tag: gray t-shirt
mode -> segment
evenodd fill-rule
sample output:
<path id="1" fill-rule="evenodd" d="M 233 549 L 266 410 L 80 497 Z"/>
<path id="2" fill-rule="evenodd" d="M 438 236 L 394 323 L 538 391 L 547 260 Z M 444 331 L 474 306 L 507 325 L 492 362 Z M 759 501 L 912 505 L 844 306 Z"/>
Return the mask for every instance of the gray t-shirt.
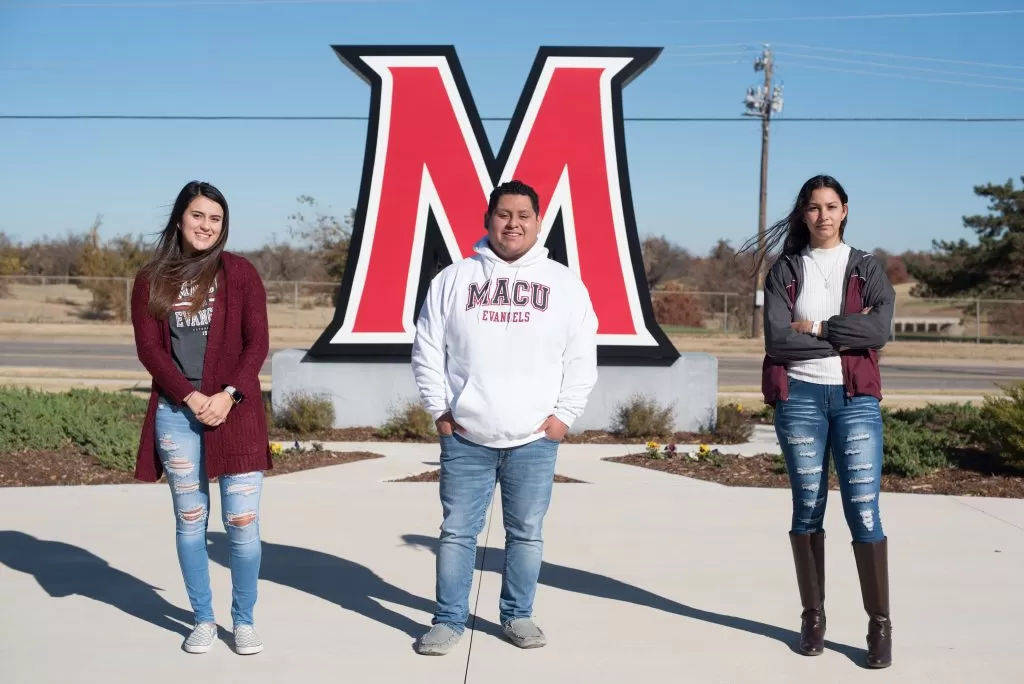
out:
<path id="1" fill-rule="evenodd" d="M 184 283 L 178 297 L 171 309 L 169 318 L 172 353 L 173 358 L 178 368 L 191 383 L 196 390 L 200 390 L 209 327 L 216 288 L 216 280 L 211 287 L 205 306 L 192 317 L 187 311 L 192 302 L 196 287 L 194 283 Z"/>

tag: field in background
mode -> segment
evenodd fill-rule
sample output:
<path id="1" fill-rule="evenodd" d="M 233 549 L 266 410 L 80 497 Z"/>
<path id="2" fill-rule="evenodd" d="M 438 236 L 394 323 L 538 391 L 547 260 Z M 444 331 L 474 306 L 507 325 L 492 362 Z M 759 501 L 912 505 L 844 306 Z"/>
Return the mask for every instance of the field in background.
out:
<path id="1" fill-rule="evenodd" d="M 0 339 L 15 340 L 92 341 L 131 343 L 131 325 L 97 317 L 92 311 L 93 293 L 72 283 L 37 281 L 33 284 L 8 280 L 8 296 L 0 298 Z M 977 322 L 962 315 L 967 302 L 923 301 L 909 296 L 909 283 L 897 286 L 897 319 L 908 318 L 962 321 L 963 336 L 924 335 L 926 341 L 915 341 L 921 336 L 897 333 L 883 353 L 889 357 L 909 358 L 976 359 L 995 361 L 1024 361 L 1024 344 L 974 344 Z M 267 282 L 268 312 L 273 346 L 310 345 L 331 321 L 334 311 L 331 301 L 334 285 Z M 724 355 L 734 354 L 753 355 L 764 353 L 761 341 L 748 338 L 751 320 L 732 317 L 727 334 L 721 332 L 722 316 L 706 316 L 705 327 L 663 325 L 664 329 L 680 351 L 701 351 Z M 699 301 L 703 308 L 721 307 L 727 298 L 721 295 L 686 293 Z M 988 322 L 981 320 L 982 341 L 987 342 Z M 738 295 L 730 295 L 734 303 Z"/>

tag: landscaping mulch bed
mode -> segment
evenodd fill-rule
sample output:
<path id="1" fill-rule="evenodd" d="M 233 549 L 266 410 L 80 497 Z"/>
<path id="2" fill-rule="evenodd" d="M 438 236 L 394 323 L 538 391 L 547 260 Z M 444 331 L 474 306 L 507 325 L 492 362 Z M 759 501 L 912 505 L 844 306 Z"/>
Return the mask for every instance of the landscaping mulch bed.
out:
<path id="1" fill-rule="evenodd" d="M 27 450 L 0 454 L 0 487 L 72 485 L 129 484 L 138 483 L 132 473 L 111 469 L 100 464 L 95 457 L 80 452 L 72 447 L 57 451 Z M 274 468 L 266 473 L 268 477 L 328 466 L 350 463 L 369 459 L 382 458 L 380 454 L 362 451 L 348 452 L 312 451 L 287 452 L 274 456 Z"/>
<path id="2" fill-rule="evenodd" d="M 684 456 L 661 459 L 653 459 L 644 454 L 630 454 L 603 460 L 636 466 L 737 487 L 790 488 L 788 476 L 781 468 L 781 458 L 771 455 L 762 455 L 747 457 L 720 453 L 716 460 L 694 460 Z M 980 468 L 976 470 L 965 467 L 950 467 L 919 477 L 905 477 L 893 475 L 882 475 L 882 492 L 891 492 L 1008 498 L 1024 498 L 1024 472 L 1011 472 L 1005 468 L 993 467 L 985 469 L 986 458 L 965 459 L 964 465 Z M 834 476 L 830 478 L 830 490 L 838 491 L 838 484 Z"/>
<path id="3" fill-rule="evenodd" d="M 272 441 L 290 443 L 296 441 L 343 442 L 396 442 L 419 443 L 436 443 L 438 439 L 436 435 L 412 438 L 406 437 L 379 436 L 375 427 L 355 427 L 353 428 L 337 428 L 307 433 L 301 435 L 280 429 L 271 429 L 269 434 Z M 647 441 L 641 438 L 628 438 L 608 431 L 596 430 L 589 430 L 578 433 L 570 433 L 562 440 L 563 444 L 612 444 L 635 443 Z M 705 433 L 679 432 L 672 435 L 670 439 L 657 438 L 659 442 L 682 444 L 699 444 L 703 443 L 726 444 L 735 441 Z"/>
<path id="4" fill-rule="evenodd" d="M 404 478 L 388 481 L 391 482 L 431 482 L 436 483 L 440 481 L 440 469 L 434 469 L 428 471 L 408 476 Z M 554 483 L 585 483 L 584 481 L 557 474 L 554 475 Z"/>
<path id="5" fill-rule="evenodd" d="M 95 457 L 82 453 L 76 449 L 69 447 L 59 451 L 27 450 L 0 454 L 0 487 L 67 485 L 121 484 L 134 482 L 132 473 L 110 469 L 100 464 Z"/>

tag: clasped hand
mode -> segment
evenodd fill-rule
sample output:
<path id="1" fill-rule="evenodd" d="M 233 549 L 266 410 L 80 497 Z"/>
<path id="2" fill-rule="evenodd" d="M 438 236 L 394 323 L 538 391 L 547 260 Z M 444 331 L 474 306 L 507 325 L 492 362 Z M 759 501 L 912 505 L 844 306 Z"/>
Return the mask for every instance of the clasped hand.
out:
<path id="1" fill-rule="evenodd" d="M 231 397 L 225 392 L 219 392 L 211 396 L 207 396 L 196 390 L 188 399 L 186 404 L 200 422 L 211 427 L 219 426 L 224 422 L 233 405 Z"/>

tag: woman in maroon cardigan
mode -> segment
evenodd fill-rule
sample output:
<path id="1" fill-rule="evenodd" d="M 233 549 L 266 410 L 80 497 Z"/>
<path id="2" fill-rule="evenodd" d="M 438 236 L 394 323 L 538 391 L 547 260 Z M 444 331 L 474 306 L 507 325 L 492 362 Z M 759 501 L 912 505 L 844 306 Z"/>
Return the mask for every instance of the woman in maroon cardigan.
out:
<path id="1" fill-rule="evenodd" d="M 190 182 L 180 191 L 152 259 L 135 277 L 131 308 L 138 357 L 152 377 L 152 390 L 139 444 L 135 478 L 154 483 L 166 472 L 176 521 L 176 548 L 185 585 L 195 617 L 195 627 L 182 646 L 189 653 L 205 653 L 212 648 L 217 631 L 213 613 L 206 543 L 210 497 L 208 479 L 216 477 L 220 487 L 222 518 L 230 543 L 234 645 L 237 654 L 256 654 L 264 648 L 252 625 L 262 547 L 259 532 L 259 506 L 264 471 L 272 467 L 259 373 L 267 356 L 269 340 L 265 289 L 256 270 L 246 259 L 223 250 L 228 236 L 228 206 L 222 194 L 207 182 Z"/>

